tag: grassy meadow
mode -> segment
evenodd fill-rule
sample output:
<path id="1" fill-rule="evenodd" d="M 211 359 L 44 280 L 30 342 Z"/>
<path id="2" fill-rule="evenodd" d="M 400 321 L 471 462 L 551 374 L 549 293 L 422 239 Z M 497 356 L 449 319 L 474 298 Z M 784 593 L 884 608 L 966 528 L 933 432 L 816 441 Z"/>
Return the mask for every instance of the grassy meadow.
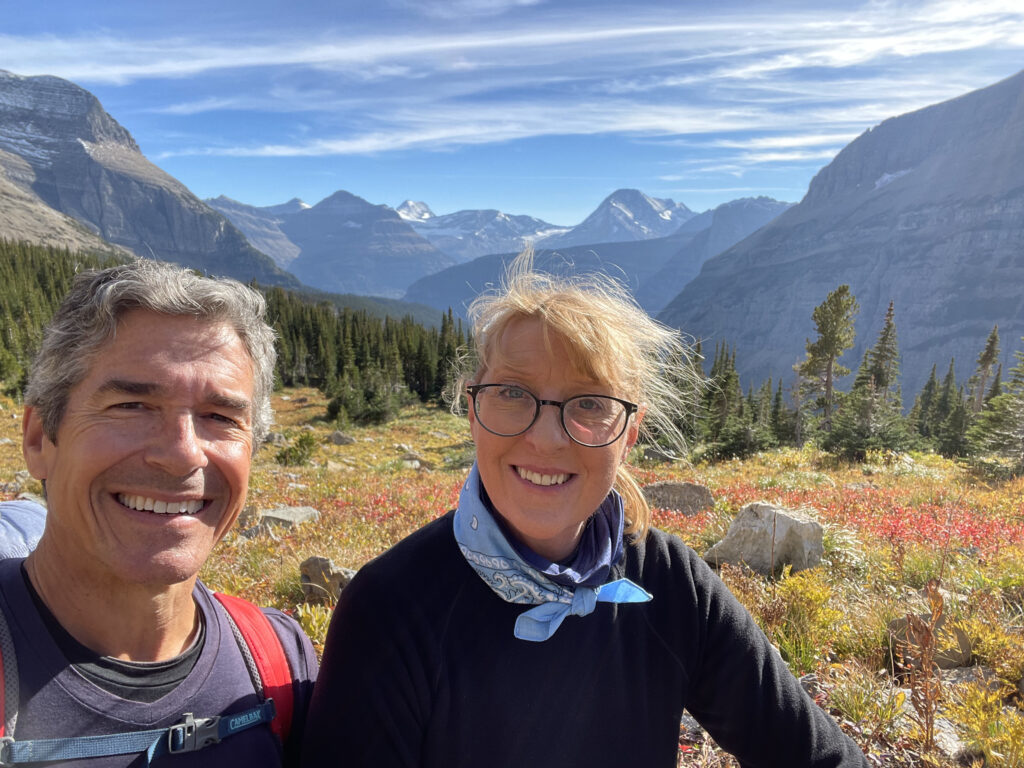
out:
<path id="1" fill-rule="evenodd" d="M 989 481 L 958 464 L 930 455 L 874 455 L 865 464 L 844 464 L 811 449 L 768 452 L 746 460 L 694 466 L 634 463 L 640 483 L 682 479 L 707 485 L 716 499 L 713 510 L 691 517 L 656 509 L 655 525 L 674 533 L 701 553 L 723 536 L 737 511 L 746 503 L 761 500 L 810 511 L 825 527 L 825 560 L 820 567 L 771 581 L 737 568 L 723 568 L 722 578 L 753 614 L 798 676 L 815 673 L 814 696 L 863 748 L 873 766 L 954 766 L 933 744 L 941 741 L 945 720 L 978 757 L 974 765 L 1024 766 L 1024 719 L 1018 687 L 1024 672 L 1024 479 Z M 255 458 L 248 504 L 261 510 L 282 504 L 314 506 L 321 513 L 320 522 L 247 538 L 232 531 L 217 549 L 201 576 L 208 585 L 295 614 L 319 648 L 330 618 L 330 606 L 303 605 L 298 565 L 312 554 L 331 558 L 335 564 L 355 569 L 409 533 L 453 507 L 473 452 L 466 421 L 439 408 L 411 407 L 387 426 L 346 428 L 356 442 L 339 446 L 327 440 L 335 427 L 325 421 L 326 400 L 316 389 L 283 391 L 275 397 L 276 427 L 291 444 L 313 447 L 307 463 L 285 467 L 275 458 L 283 446 L 266 445 Z M 992 670 L 988 686 L 951 683 L 922 671 L 955 631 L 970 639 L 975 662 Z M 0 443 L 0 484 L 23 468 L 20 450 L 20 408 L 0 397 Z M 680 741 L 680 765 L 725 766 L 736 764 L 701 735 L 683 734 Z M 886 625 L 909 613 L 925 619 L 911 622 L 910 641 L 893 656 Z M 401 460 L 410 450 L 419 457 L 421 469 L 411 469 Z M 898 678 L 889 673 L 894 662 L 911 670 Z M 31 481 L 25 489 L 41 494 L 39 482 Z"/>

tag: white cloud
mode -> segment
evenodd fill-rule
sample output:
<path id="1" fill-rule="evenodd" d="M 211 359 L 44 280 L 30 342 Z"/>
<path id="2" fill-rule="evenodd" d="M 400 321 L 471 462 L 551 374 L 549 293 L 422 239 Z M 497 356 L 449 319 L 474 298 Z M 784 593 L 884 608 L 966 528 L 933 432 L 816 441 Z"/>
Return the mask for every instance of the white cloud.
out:
<path id="1" fill-rule="evenodd" d="M 219 140 L 164 148 L 158 156 L 211 155 L 268 157 L 369 154 L 414 148 L 436 149 L 554 135 L 624 134 L 637 140 L 719 151 L 715 161 L 700 160 L 706 170 L 736 174 L 758 165 L 825 160 L 865 129 L 884 119 L 988 84 L 1024 47 L 1024 6 L 1010 0 L 877 2 L 841 10 L 809 7 L 799 11 L 736 14 L 640 1 L 631 5 L 625 24 L 622 9 L 601 4 L 575 16 L 557 3 L 520 0 L 403 0 L 409 11 L 434 16 L 455 12 L 460 23 L 408 24 L 398 12 L 391 31 L 359 32 L 355 29 L 279 30 L 272 36 L 219 36 L 215 29 L 195 37 L 127 38 L 111 32 L 72 37 L 0 35 L 5 67 L 23 74 L 54 73 L 86 85 L 194 78 L 196 94 L 148 107 L 151 112 L 182 116 L 223 110 L 309 113 L 314 128 L 296 142 L 283 135 L 252 146 L 219 147 Z M 972 51 L 977 57 L 951 71 L 942 56 Z M 211 82 L 231 80 L 231 94 L 218 93 Z M 1008 52 L 994 64 L 993 52 Z"/>

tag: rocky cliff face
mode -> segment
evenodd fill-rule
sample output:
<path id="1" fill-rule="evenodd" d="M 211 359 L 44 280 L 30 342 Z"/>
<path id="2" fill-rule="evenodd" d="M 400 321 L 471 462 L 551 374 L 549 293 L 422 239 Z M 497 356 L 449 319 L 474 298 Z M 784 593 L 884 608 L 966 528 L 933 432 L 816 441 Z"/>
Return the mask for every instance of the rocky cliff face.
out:
<path id="1" fill-rule="evenodd" d="M 298 285 L 298 281 L 275 266 L 269 258 L 255 250 L 230 223 L 191 194 L 184 186 L 145 159 L 129 133 L 107 114 L 94 96 L 70 82 L 52 77 L 21 77 L 0 70 L 0 149 L 22 160 L 30 171 L 6 177 L 24 194 L 71 218 L 99 237 L 142 256 L 171 261 L 213 273 L 269 284 Z M 13 230 L 0 233 L 12 239 L 24 239 L 29 233 Z M 14 198 L 5 196 L 5 205 L 14 208 Z"/>
<path id="2" fill-rule="evenodd" d="M 723 204 L 686 222 L 679 234 L 694 232 L 693 238 L 668 260 L 660 270 L 640 286 L 636 294 L 637 301 L 651 314 L 657 314 L 697 275 L 705 262 L 753 233 L 785 211 L 792 204 L 765 197 L 739 199 Z M 705 224 L 698 229 L 699 222 Z"/>
<path id="3" fill-rule="evenodd" d="M 300 253 L 300 248 L 288 239 L 280 228 L 284 216 L 299 212 L 302 208 L 289 203 L 267 207 L 258 207 L 247 205 L 222 195 L 217 198 L 205 200 L 206 204 L 223 215 L 244 234 L 248 241 L 257 249 L 271 258 L 278 267 L 286 269 Z"/>
<path id="4" fill-rule="evenodd" d="M 51 208 L 34 193 L 32 185 L 35 180 L 35 171 L 23 157 L 0 150 L 0 236 L 12 240 L 23 240 L 36 244 L 68 249 L 129 255 L 129 251 L 119 248 L 108 243 L 80 222 Z"/>
<path id="5" fill-rule="evenodd" d="M 803 359 L 806 339 L 815 335 L 810 313 L 838 284 L 847 283 L 860 304 L 856 346 L 841 361 L 855 370 L 866 348 L 875 341 L 890 299 L 895 302 L 905 405 L 909 405 L 935 363 L 943 370 L 955 356 L 958 376 L 966 381 L 993 325 L 998 323 L 1006 362 L 1024 334 L 1024 112 L 1024 72 L 985 89 L 882 123 L 847 146 L 813 181 L 803 201 L 741 243 L 706 262 L 699 275 L 661 312 L 660 319 L 704 339 L 736 344 L 737 364 L 746 384 L 757 384 L 768 376 L 792 378 L 792 365 Z"/>

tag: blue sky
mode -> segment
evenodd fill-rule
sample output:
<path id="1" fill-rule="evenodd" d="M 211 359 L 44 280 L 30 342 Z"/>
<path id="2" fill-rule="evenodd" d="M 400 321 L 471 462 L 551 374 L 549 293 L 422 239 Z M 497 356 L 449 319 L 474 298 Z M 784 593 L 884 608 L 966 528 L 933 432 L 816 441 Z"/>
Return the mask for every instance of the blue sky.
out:
<path id="1" fill-rule="evenodd" d="M 467 208 L 496 208 L 561 224 L 576 224 L 616 188 L 628 187 L 680 201 L 699 211 L 732 199 L 763 194 L 788 202 L 801 199 L 811 178 L 850 140 L 883 120 L 993 83 L 1024 69 L 1024 4 L 1017 0 L 870 2 L 789 1 L 762 3 L 701 0 L 394 0 L 282 3 L 265 0 L 0 2 L 0 67 L 22 75 L 49 74 L 64 77 L 94 92 L 111 114 L 131 132 L 147 157 L 203 198 L 222 194 L 252 205 L 272 205 L 297 196 L 312 204 L 340 189 L 392 207 L 409 198 L 425 201 L 439 214 Z"/>

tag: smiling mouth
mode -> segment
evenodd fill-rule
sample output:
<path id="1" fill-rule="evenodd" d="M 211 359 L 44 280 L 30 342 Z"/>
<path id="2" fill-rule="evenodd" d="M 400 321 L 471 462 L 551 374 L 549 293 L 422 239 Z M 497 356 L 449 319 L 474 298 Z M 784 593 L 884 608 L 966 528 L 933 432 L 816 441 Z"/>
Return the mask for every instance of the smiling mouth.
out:
<path id="1" fill-rule="evenodd" d="M 205 503 L 204 499 L 195 499 L 179 502 L 167 502 L 137 495 L 117 494 L 117 500 L 124 506 L 137 511 L 149 511 L 156 514 L 189 515 L 195 514 L 203 508 Z"/>
<path id="2" fill-rule="evenodd" d="M 564 483 L 570 478 L 570 474 L 562 473 L 550 475 L 537 473 L 520 467 L 515 467 L 516 471 L 521 478 L 535 485 L 542 486 L 547 486 L 560 485 Z"/>

